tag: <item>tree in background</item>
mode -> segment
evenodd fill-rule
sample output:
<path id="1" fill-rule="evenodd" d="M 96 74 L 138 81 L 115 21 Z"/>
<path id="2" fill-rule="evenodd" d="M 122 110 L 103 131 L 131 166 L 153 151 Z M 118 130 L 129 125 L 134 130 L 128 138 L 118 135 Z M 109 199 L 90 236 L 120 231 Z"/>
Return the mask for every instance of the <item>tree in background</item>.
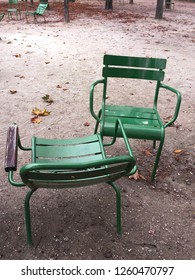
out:
<path id="1" fill-rule="evenodd" d="M 112 10 L 113 8 L 113 0 L 105 0 L 105 9 L 108 10 Z"/>
<path id="2" fill-rule="evenodd" d="M 155 19 L 162 19 L 163 15 L 163 12 L 164 0 L 157 0 L 156 10 Z"/>
<path id="3" fill-rule="evenodd" d="M 70 21 L 69 12 L 69 0 L 64 0 L 64 16 L 65 22 L 69 23 L 68 22 Z"/>

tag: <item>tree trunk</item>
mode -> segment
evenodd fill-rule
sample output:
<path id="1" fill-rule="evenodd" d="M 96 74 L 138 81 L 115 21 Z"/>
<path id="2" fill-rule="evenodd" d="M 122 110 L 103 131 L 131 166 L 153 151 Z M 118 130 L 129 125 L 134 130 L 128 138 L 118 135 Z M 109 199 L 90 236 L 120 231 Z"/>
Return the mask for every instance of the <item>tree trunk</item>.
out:
<path id="1" fill-rule="evenodd" d="M 64 0 L 64 16 L 65 22 L 68 22 L 66 23 L 70 22 L 69 13 L 69 0 Z"/>
<path id="2" fill-rule="evenodd" d="M 105 9 L 108 10 L 112 10 L 113 8 L 113 0 L 105 0 Z"/>
<path id="3" fill-rule="evenodd" d="M 162 19 L 163 15 L 163 12 L 164 0 L 157 0 L 156 10 L 155 19 Z"/>

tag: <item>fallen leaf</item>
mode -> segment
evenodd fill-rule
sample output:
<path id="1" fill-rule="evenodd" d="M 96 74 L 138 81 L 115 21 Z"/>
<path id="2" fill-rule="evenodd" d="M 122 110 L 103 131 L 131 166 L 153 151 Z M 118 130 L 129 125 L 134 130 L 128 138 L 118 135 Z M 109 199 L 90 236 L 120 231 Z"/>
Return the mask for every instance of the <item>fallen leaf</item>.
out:
<path id="1" fill-rule="evenodd" d="M 174 149 L 174 153 L 179 154 L 183 152 L 184 151 L 180 149 L 176 149 L 175 151 Z"/>
<path id="2" fill-rule="evenodd" d="M 153 156 L 153 154 L 149 151 L 151 150 L 145 149 L 147 150 L 143 150 L 144 154 L 147 156 Z"/>
<path id="3" fill-rule="evenodd" d="M 17 58 L 21 57 L 21 54 L 15 54 L 14 56 Z"/>
<path id="4" fill-rule="evenodd" d="M 31 122 L 34 123 L 40 124 L 39 123 L 43 121 L 37 116 L 36 116 L 32 118 L 31 117 Z"/>
<path id="5" fill-rule="evenodd" d="M 41 110 L 36 107 L 32 110 L 32 114 L 36 115 L 37 116 L 47 116 L 51 113 L 45 109 Z"/>
<path id="6" fill-rule="evenodd" d="M 51 62 L 47 61 L 46 60 L 45 64 L 49 64 Z"/>
<path id="7" fill-rule="evenodd" d="M 62 86 L 60 85 L 55 86 L 58 88 L 62 88 Z"/>
<path id="8" fill-rule="evenodd" d="M 52 98 L 51 98 L 49 94 L 46 94 L 46 95 L 42 97 L 43 101 L 50 104 L 54 102 Z"/>
<path id="9" fill-rule="evenodd" d="M 85 121 L 84 126 L 88 127 L 86 126 L 90 126 L 89 122 L 86 122 Z"/>
<path id="10" fill-rule="evenodd" d="M 10 89 L 10 93 L 13 94 L 17 93 L 17 90 L 15 89 Z"/>
<path id="11" fill-rule="evenodd" d="M 146 180 L 145 177 L 140 174 L 139 175 L 138 169 L 133 175 L 129 176 L 129 179 L 133 179 L 137 181 L 137 180 L 142 179 L 142 180 Z"/>

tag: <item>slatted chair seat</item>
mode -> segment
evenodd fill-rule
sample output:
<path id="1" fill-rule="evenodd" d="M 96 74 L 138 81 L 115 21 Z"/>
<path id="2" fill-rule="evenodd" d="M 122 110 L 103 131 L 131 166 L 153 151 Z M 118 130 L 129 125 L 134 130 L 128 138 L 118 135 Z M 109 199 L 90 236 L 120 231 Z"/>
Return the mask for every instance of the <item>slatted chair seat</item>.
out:
<path id="1" fill-rule="evenodd" d="M 127 135 L 131 135 L 131 138 L 145 139 L 147 135 L 147 140 L 160 140 L 162 136 L 162 124 L 158 113 L 155 109 L 151 108 L 144 108 L 124 106 L 110 105 L 106 105 L 105 108 L 104 123 L 102 133 L 107 136 L 112 136 L 116 120 L 116 119 L 120 118 L 122 122 Z M 121 136 L 121 133 L 119 129 L 118 136 Z"/>
<path id="2" fill-rule="evenodd" d="M 32 194 L 40 188 L 54 189 L 73 188 L 88 186 L 101 183 L 106 183 L 113 187 L 116 193 L 117 217 L 117 233 L 121 235 L 121 201 L 120 190 L 115 181 L 130 172 L 134 173 L 136 171 L 135 160 L 123 127 L 119 119 L 116 123 L 115 127 L 116 133 L 119 126 L 120 128 L 126 149 L 124 155 L 108 157 L 100 134 L 73 139 L 48 139 L 32 137 L 32 143 L 31 147 L 23 147 L 20 140 L 18 127 L 15 123 L 9 127 L 8 131 L 6 151 L 5 162 L 5 171 L 8 172 L 8 180 L 12 185 L 18 187 L 27 185 L 30 189 L 26 196 L 25 203 L 25 213 L 27 236 L 28 243 L 32 245 L 31 227 L 29 202 Z M 31 163 L 28 163 L 21 167 L 19 171 L 21 182 L 14 181 L 14 172 L 17 171 L 17 162 L 18 148 L 27 151 L 31 151 Z M 114 145 L 116 138 L 116 134 L 112 141 L 105 146 L 110 146 Z"/>

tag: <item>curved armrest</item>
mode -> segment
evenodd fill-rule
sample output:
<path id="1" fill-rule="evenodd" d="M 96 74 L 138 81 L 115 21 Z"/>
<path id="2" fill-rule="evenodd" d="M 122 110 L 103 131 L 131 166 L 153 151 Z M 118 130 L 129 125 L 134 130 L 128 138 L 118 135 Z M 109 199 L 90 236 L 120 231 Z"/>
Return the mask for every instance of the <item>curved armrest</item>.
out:
<path id="1" fill-rule="evenodd" d="M 5 155 L 5 160 L 4 167 L 6 172 L 8 172 L 8 179 L 10 183 L 11 184 L 15 186 L 25 186 L 24 183 L 20 182 L 16 182 L 13 178 L 13 172 L 17 170 L 17 163 L 18 151 L 18 147 L 23 150 L 31 150 L 31 148 L 30 147 L 26 147 L 26 148 L 22 146 L 20 141 L 19 134 L 19 130 L 17 125 L 16 124 L 12 124 L 9 128 L 7 134 L 6 150 Z"/>
<path id="2" fill-rule="evenodd" d="M 133 157 L 134 157 L 130 144 L 123 125 L 121 119 L 117 119 L 115 125 L 114 133 L 112 141 L 108 143 L 104 144 L 104 146 L 110 146 L 114 144 L 116 140 L 117 136 L 117 134 L 119 127 L 120 127 L 122 134 L 122 138 L 123 138 L 127 149 L 130 156 Z"/>
<path id="3" fill-rule="evenodd" d="M 161 83 L 160 86 L 160 87 L 168 90 L 176 94 L 177 98 L 176 106 L 175 107 L 175 111 L 172 119 L 165 124 L 164 126 L 165 128 L 171 125 L 176 120 L 178 116 L 181 103 L 181 93 L 177 90 L 176 89 L 169 86 L 165 84 Z"/>
<path id="4" fill-rule="evenodd" d="M 99 116 L 95 113 L 93 108 L 94 100 L 94 92 L 95 86 L 101 83 L 104 83 L 105 81 L 103 78 L 102 80 L 98 80 L 91 85 L 90 92 L 90 111 L 92 116 L 99 122 L 100 122 L 100 120 Z"/>
<path id="5" fill-rule="evenodd" d="M 5 158 L 5 170 L 6 172 L 11 171 L 16 171 L 17 169 L 17 161 L 18 149 L 19 135 L 18 126 L 15 124 L 14 124 L 9 127 L 7 135 L 6 149 Z"/>

